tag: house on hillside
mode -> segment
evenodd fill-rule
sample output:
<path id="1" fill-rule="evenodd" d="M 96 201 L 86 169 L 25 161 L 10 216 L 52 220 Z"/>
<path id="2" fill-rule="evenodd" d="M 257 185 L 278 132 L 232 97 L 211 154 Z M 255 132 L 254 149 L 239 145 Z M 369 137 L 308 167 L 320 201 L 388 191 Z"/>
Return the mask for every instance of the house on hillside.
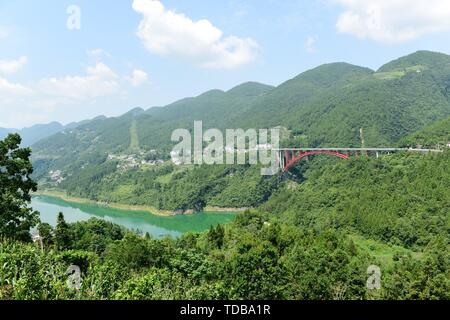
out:
<path id="1" fill-rule="evenodd" d="M 65 180 L 62 174 L 61 170 L 58 170 L 54 171 L 53 170 L 49 172 L 50 179 L 56 184 L 58 185 L 59 184 Z"/>

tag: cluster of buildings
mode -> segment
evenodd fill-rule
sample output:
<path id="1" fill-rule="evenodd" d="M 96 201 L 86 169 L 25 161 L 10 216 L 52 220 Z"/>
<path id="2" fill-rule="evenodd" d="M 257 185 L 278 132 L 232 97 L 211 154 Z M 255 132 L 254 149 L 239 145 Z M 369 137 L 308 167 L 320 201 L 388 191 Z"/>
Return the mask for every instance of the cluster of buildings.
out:
<path id="1" fill-rule="evenodd" d="M 119 162 L 117 166 L 117 168 L 121 170 L 125 170 L 139 167 L 142 165 L 156 166 L 157 165 L 163 164 L 165 162 L 162 160 L 140 160 L 138 156 L 136 155 L 117 155 L 109 154 L 107 158 L 110 161 L 115 160 Z"/>
<path id="2" fill-rule="evenodd" d="M 61 170 L 59 170 L 53 171 L 53 170 L 49 172 L 50 179 L 57 185 L 64 181 L 64 178 L 62 174 Z"/>

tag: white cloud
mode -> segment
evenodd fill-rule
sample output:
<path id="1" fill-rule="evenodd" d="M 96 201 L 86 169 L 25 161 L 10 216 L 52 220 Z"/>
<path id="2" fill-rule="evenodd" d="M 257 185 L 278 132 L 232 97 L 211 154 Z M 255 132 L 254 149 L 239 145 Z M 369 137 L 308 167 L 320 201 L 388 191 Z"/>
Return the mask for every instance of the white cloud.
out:
<path id="1" fill-rule="evenodd" d="M 340 0 L 332 0 L 345 7 L 345 11 L 341 14 L 337 22 L 337 28 L 339 32 L 353 35 L 363 39 L 366 38 L 381 42 L 402 42 L 414 39 L 427 34 L 441 32 L 450 31 L 450 1 L 446 0 Z"/>
<path id="2" fill-rule="evenodd" d="M 117 80 L 118 76 L 106 65 L 100 62 L 93 67 L 87 67 L 85 76 L 68 76 L 57 78 L 56 77 L 43 79 L 37 85 L 39 92 L 49 95 L 75 100 L 86 100 L 115 93 L 119 89 L 119 84 Z"/>
<path id="3" fill-rule="evenodd" d="M 109 67 L 103 63 L 99 61 L 95 66 L 86 68 L 86 71 L 87 75 L 100 78 L 116 78 L 118 77 L 116 73 Z"/>
<path id="4" fill-rule="evenodd" d="M 258 46 L 255 41 L 249 38 L 241 38 L 234 36 L 223 37 L 223 32 L 206 19 L 195 21 L 181 13 L 177 13 L 173 11 L 165 9 L 162 3 L 156 0 L 133 0 L 133 9 L 144 16 L 138 28 L 137 35 L 142 41 L 144 45 L 150 52 L 161 55 L 178 57 L 191 62 L 201 67 L 208 68 L 235 68 L 249 63 L 253 61 L 255 57 L 255 52 Z"/>
<path id="5" fill-rule="evenodd" d="M 2 99 L 6 99 L 6 97 L 20 96 L 32 94 L 32 90 L 29 88 L 23 85 L 16 83 L 12 83 L 7 80 L 7 79 L 0 77 L 0 97 L 2 97 Z"/>
<path id="6" fill-rule="evenodd" d="M 87 50 L 86 52 L 88 56 L 99 59 L 100 58 L 103 56 L 110 58 L 111 58 L 111 54 L 110 54 L 106 51 L 105 50 L 100 48 L 96 48 L 96 49 Z"/>
<path id="7" fill-rule="evenodd" d="M 15 60 L 0 60 L 0 73 L 7 74 L 13 74 L 17 72 L 26 64 L 27 64 L 28 60 L 26 56 L 21 56 L 21 57 Z"/>
<path id="8" fill-rule="evenodd" d="M 4 110 L 7 112 L 5 116 L 0 119 L 0 127 L 7 128 L 21 128 L 28 127 L 35 124 L 40 123 L 46 123 L 50 122 L 48 115 L 41 111 L 35 110 L 32 108 L 28 108 L 20 112 L 8 112 L 8 110 Z M 0 111 L 2 111 L 2 107 L 0 105 Z"/>
<path id="9" fill-rule="evenodd" d="M 123 98 L 127 82 L 136 87 L 148 82 L 148 74 L 136 68 L 128 77 L 120 75 L 103 62 L 98 61 L 85 68 L 84 72 L 79 74 L 48 77 L 39 80 L 20 83 L 16 83 L 0 75 L 0 127 L 19 127 L 28 126 L 40 122 L 46 122 L 55 120 L 72 121 L 77 119 L 77 110 L 84 114 L 98 115 L 96 113 L 115 113 L 112 109 L 123 107 L 115 103 Z"/>
<path id="10" fill-rule="evenodd" d="M 305 44 L 306 50 L 309 53 L 315 53 L 316 51 L 315 45 L 317 40 L 315 36 L 313 36 L 309 35 L 306 40 Z"/>
<path id="11" fill-rule="evenodd" d="M 138 69 L 134 69 L 131 77 L 127 77 L 127 80 L 131 82 L 131 83 L 134 87 L 138 87 L 148 81 L 148 74 L 144 71 Z"/>
<path id="12" fill-rule="evenodd" d="M 30 96 L 32 96 L 33 92 L 30 88 L 18 83 L 13 83 L 8 80 L 4 78 L 0 77 L 0 126 L 11 126 L 12 122 L 8 120 L 13 114 L 17 116 L 19 122 L 24 120 L 19 116 L 24 116 L 26 113 L 22 107 L 25 103 L 26 104 Z M 20 108 L 16 107 L 20 105 Z"/>

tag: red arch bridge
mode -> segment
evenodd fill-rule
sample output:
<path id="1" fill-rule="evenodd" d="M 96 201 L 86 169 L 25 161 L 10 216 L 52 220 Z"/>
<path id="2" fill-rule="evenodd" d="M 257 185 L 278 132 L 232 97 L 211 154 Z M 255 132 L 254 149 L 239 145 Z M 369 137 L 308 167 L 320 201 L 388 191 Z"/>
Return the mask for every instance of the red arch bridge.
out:
<path id="1" fill-rule="evenodd" d="M 396 152 L 434 153 L 442 153 L 444 150 L 430 149 L 395 148 L 286 148 L 282 149 L 275 149 L 278 153 L 278 164 L 280 169 L 284 172 L 286 172 L 303 159 L 313 155 L 325 155 L 334 156 L 343 159 L 348 159 L 352 156 L 362 155 L 369 156 L 374 156 L 378 157 L 383 154 L 390 154 Z"/>

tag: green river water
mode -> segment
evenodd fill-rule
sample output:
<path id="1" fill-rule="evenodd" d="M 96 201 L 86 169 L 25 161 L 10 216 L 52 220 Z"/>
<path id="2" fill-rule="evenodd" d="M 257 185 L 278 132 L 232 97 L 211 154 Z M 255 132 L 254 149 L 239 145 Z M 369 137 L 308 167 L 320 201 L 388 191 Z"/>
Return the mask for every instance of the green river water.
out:
<path id="1" fill-rule="evenodd" d="M 46 196 L 37 196 L 32 198 L 31 207 L 40 212 L 41 221 L 55 226 L 58 212 L 63 212 L 66 221 L 71 222 L 84 221 L 93 218 L 103 219 L 125 227 L 132 230 L 138 230 L 145 233 L 146 232 L 155 237 L 160 237 L 169 236 L 176 237 L 187 232 L 199 232 L 207 230 L 212 226 L 228 223 L 236 216 L 236 213 L 211 212 L 199 213 L 191 215 L 180 215 L 167 217 L 154 215 L 147 212 L 120 210 L 92 204 L 83 204 L 68 202 L 58 198 Z"/>

